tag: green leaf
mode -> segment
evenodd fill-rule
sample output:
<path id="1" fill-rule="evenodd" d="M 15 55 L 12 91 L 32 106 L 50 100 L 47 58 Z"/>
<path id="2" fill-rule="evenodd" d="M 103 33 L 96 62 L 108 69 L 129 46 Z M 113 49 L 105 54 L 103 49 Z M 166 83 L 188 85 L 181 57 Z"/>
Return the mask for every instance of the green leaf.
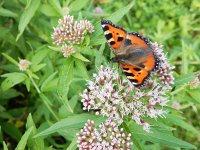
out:
<path id="1" fill-rule="evenodd" d="M 42 0 L 31 0 L 30 5 L 28 2 L 27 5 L 23 13 L 20 18 L 18 28 L 19 32 L 17 36 L 16 41 L 18 40 L 24 31 L 26 27 L 34 15 L 40 4 L 40 1 Z"/>
<path id="2" fill-rule="evenodd" d="M 41 93 L 40 96 L 41 99 L 49 111 L 50 113 L 51 111 L 51 113 L 57 121 L 58 120 L 59 120 L 58 116 L 57 116 L 52 108 L 51 108 L 53 105 L 49 99 L 47 98 L 49 97 L 45 97 L 47 96 Z"/>
<path id="3" fill-rule="evenodd" d="M 135 0 L 133 1 L 129 4 L 126 6 L 122 8 L 110 15 L 109 16 L 108 18 L 107 16 L 107 20 L 111 20 L 112 22 L 116 24 L 117 23 L 121 20 L 124 15 L 126 15 L 133 6 L 135 2 Z"/>
<path id="4" fill-rule="evenodd" d="M 33 127 L 32 127 L 28 129 L 24 134 L 20 140 L 15 150 L 24 150 L 26 146 L 27 142 L 28 139 L 33 129 Z"/>
<path id="5" fill-rule="evenodd" d="M 123 16 L 127 14 L 129 10 L 133 7 L 135 1 L 132 1 L 131 3 L 115 12 L 113 14 L 109 15 L 110 16 L 105 19 L 109 20 L 113 21 L 112 22 L 116 24 L 118 22 L 122 19 Z M 92 37 L 94 37 L 91 39 L 95 39 L 96 42 L 100 44 L 104 43 L 103 42 L 105 43 L 105 40 L 103 40 L 103 36 L 102 36 L 100 37 L 98 36 L 102 34 L 103 35 L 103 32 L 102 29 L 100 21 L 96 21 L 98 22 L 94 25 L 95 27 L 95 31 L 93 35 L 92 33 Z M 91 40 L 91 44 L 94 45 L 92 44 L 98 45 L 96 44 L 95 44 L 94 40 Z"/>
<path id="6" fill-rule="evenodd" d="M 48 46 L 48 48 L 57 52 L 60 52 L 61 51 L 59 47 L 52 46 Z"/>
<path id="7" fill-rule="evenodd" d="M 4 77 L 8 77 L 2 82 L 1 86 L 3 91 L 5 91 L 9 89 L 17 84 L 18 84 L 24 81 L 27 77 L 24 73 L 20 73 L 15 72 L 11 73 L 8 73 L 1 76 Z"/>
<path id="8" fill-rule="evenodd" d="M 131 139 L 132 141 L 139 150 L 142 150 L 140 143 L 138 141 L 134 136 L 133 134 L 131 137 Z M 130 131 L 126 123 L 124 122 L 122 125 L 127 133 L 130 133 Z"/>
<path id="9" fill-rule="evenodd" d="M 52 81 L 55 76 L 56 76 L 58 72 L 57 71 L 55 72 L 48 77 L 42 84 L 41 87 L 41 91 L 45 91 L 43 90 L 45 89 L 47 84 Z"/>
<path id="10" fill-rule="evenodd" d="M 48 0 L 51 6 L 56 10 L 59 15 L 60 13 L 60 16 L 63 16 L 64 15 L 62 9 L 62 8 L 59 1 L 52 0 Z"/>
<path id="11" fill-rule="evenodd" d="M 0 143 L 4 142 L 3 141 L 3 138 L 2 129 L 0 125 Z M 1 110 L 0 112 L 2 113 Z"/>
<path id="12" fill-rule="evenodd" d="M 40 11 L 44 14 L 49 17 L 60 16 L 59 14 L 51 5 L 47 4 L 44 4 L 40 6 Z"/>
<path id="13" fill-rule="evenodd" d="M 38 49 L 36 53 L 32 58 L 31 63 L 32 61 L 32 66 L 38 65 L 49 53 L 49 51 L 50 50 L 46 49 L 46 47 L 42 47 Z"/>
<path id="14" fill-rule="evenodd" d="M 31 81 L 28 77 L 25 81 L 25 83 L 28 93 L 30 91 Z"/>
<path id="15" fill-rule="evenodd" d="M 30 135 L 30 138 L 28 140 L 28 144 L 27 144 L 29 148 L 29 149 L 34 150 L 43 150 L 44 148 L 44 143 L 43 139 L 39 137 L 35 138 L 32 137 L 37 133 L 37 130 L 31 114 L 30 113 L 27 119 L 27 123 L 26 125 L 27 129 L 33 128 L 33 130 Z"/>
<path id="16" fill-rule="evenodd" d="M 85 79 L 89 79 L 89 76 L 87 71 L 86 66 L 82 61 L 77 59 L 78 60 L 75 60 L 76 69 L 77 73 L 77 75 L 83 77 Z"/>
<path id="17" fill-rule="evenodd" d="M 51 134 L 60 131 L 58 130 L 63 130 L 68 129 L 66 130 L 74 129 L 78 129 L 82 128 L 87 121 L 89 119 L 95 121 L 95 125 L 102 123 L 105 119 L 101 117 L 95 116 L 97 115 L 83 114 L 78 114 L 76 115 L 67 117 L 69 118 L 63 119 L 61 120 L 50 126 L 50 127 L 43 131 L 37 134 L 36 137 L 41 136 L 43 136 Z"/>
<path id="18" fill-rule="evenodd" d="M 17 17 L 17 14 L 7 9 L 0 7 L 0 16 L 11 17 Z"/>
<path id="19" fill-rule="evenodd" d="M 5 53 L 2 53 L 3 56 L 11 62 L 17 66 L 18 66 L 18 62 L 11 57 Z"/>
<path id="20" fill-rule="evenodd" d="M 172 123 L 185 129 L 192 132 L 196 133 L 200 132 L 198 130 L 191 125 L 184 121 L 179 117 L 175 115 L 169 114 L 168 115 L 167 113 L 166 118 L 172 122 Z"/>
<path id="21" fill-rule="evenodd" d="M 15 38 L 11 31 L 11 29 L 4 27 L 0 26 L 0 32 L 1 30 L 0 35 L 0 39 L 5 42 L 7 42 L 18 47 L 19 46 L 17 42 L 16 43 Z"/>
<path id="22" fill-rule="evenodd" d="M 88 7 L 89 0 L 76 0 L 72 1 L 72 2 L 69 7 L 70 11 L 79 11 L 87 5 Z"/>
<path id="23" fill-rule="evenodd" d="M 187 92 L 196 102 L 200 104 L 200 92 L 198 91 L 200 91 L 199 87 L 198 89 L 192 90 L 187 90 Z"/>
<path id="24" fill-rule="evenodd" d="M 33 72 L 37 72 L 46 66 L 46 64 L 42 63 L 44 64 L 32 65 L 32 67 L 31 67 Z"/>
<path id="25" fill-rule="evenodd" d="M 137 138 L 142 140 L 149 141 L 154 143 L 158 143 L 163 145 L 175 148 L 175 147 L 180 148 L 186 148 L 191 149 L 196 148 L 195 146 L 185 141 L 183 141 L 177 138 L 170 134 L 170 132 L 166 132 L 166 130 L 158 130 L 152 129 L 151 133 L 148 133 L 146 132 L 140 127 L 135 126 L 131 124 L 130 129 L 132 134 Z"/>
<path id="26" fill-rule="evenodd" d="M 185 84 L 189 82 L 190 81 L 194 80 L 195 76 L 194 73 L 188 73 L 190 74 L 182 75 L 180 76 L 175 79 L 175 85 L 177 86 Z"/>
<path id="27" fill-rule="evenodd" d="M 74 67 L 74 60 L 70 57 L 71 58 L 67 58 L 67 59 L 63 66 L 62 67 L 59 79 L 58 86 L 58 93 L 60 97 L 65 98 L 67 97 L 68 92 L 70 83 L 72 82 Z"/>
<path id="28" fill-rule="evenodd" d="M 85 62 L 91 62 L 81 54 L 80 53 L 76 53 L 72 55 L 74 56 L 72 57 L 74 57 L 81 60 Z"/>
<path id="29" fill-rule="evenodd" d="M 8 150 L 8 148 L 4 140 L 3 142 L 3 150 Z"/>
<path id="30" fill-rule="evenodd" d="M 1 125 L 3 133 L 6 133 L 7 134 L 12 138 L 18 142 L 22 135 L 20 131 L 15 125 L 9 123 L 5 123 Z"/>
<path id="31" fill-rule="evenodd" d="M 66 150 L 73 150 L 77 149 L 77 138 L 76 135 L 70 144 L 67 148 Z"/>

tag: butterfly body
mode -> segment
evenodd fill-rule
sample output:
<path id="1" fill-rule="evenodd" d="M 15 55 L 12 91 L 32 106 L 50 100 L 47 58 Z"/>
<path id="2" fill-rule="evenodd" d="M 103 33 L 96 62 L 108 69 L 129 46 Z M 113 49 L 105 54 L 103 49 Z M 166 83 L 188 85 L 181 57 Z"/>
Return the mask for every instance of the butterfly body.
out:
<path id="1" fill-rule="evenodd" d="M 137 33 L 131 33 L 127 32 L 122 28 L 117 26 L 110 21 L 108 20 L 102 20 L 101 23 L 107 42 L 112 50 L 114 52 L 115 56 L 112 60 L 114 62 L 118 62 L 121 66 L 123 72 L 132 83 L 136 86 L 140 86 L 144 85 L 144 83 L 145 79 L 149 76 L 150 72 L 151 71 L 158 68 L 158 61 L 154 55 L 150 44 L 150 41 L 146 38 Z"/>

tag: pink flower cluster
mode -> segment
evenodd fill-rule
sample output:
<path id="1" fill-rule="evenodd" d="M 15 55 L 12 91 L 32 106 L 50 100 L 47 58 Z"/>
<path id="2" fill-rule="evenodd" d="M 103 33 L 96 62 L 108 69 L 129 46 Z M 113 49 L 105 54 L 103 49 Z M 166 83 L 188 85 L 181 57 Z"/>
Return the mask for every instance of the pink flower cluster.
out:
<path id="1" fill-rule="evenodd" d="M 58 24 L 59 25 L 55 28 L 54 29 L 54 33 L 52 35 L 52 39 L 55 41 L 54 44 L 59 45 L 64 44 L 62 43 L 75 44 L 80 44 L 81 42 L 84 38 L 87 32 L 92 33 L 94 30 L 94 28 L 90 21 L 86 20 L 81 20 L 80 22 L 74 21 L 74 20 L 73 16 L 71 16 L 67 15 L 69 16 L 64 16 L 64 18 L 63 19 L 59 19 Z"/>
<path id="2" fill-rule="evenodd" d="M 133 144 L 130 141 L 131 134 L 126 135 L 123 130 L 123 128 L 119 129 L 118 128 L 117 124 L 113 122 L 109 122 L 107 121 L 103 124 L 99 125 L 99 128 L 95 128 L 95 126 L 94 121 L 90 121 L 89 119 L 83 128 L 84 129 L 81 129 L 80 133 L 77 134 L 78 139 L 77 143 L 78 143 L 79 150 L 126 150 L 130 150 L 130 146 Z"/>
<path id="3" fill-rule="evenodd" d="M 74 49 L 73 45 L 76 44 L 81 44 L 81 43 L 84 39 L 86 34 L 88 33 L 92 33 L 94 30 L 94 28 L 91 22 L 87 20 L 80 20 L 80 22 L 74 20 L 73 16 L 71 16 L 67 15 L 69 16 L 64 16 L 64 18 L 63 19 L 59 19 L 58 24 L 58 26 L 54 28 L 54 31 L 52 35 L 52 39 L 54 40 L 54 44 L 59 45 L 61 45 L 61 52 L 62 52 L 64 57 L 68 57 L 69 56 L 75 52 Z"/>
<path id="4" fill-rule="evenodd" d="M 29 67 L 31 64 L 31 62 L 25 59 L 21 59 L 18 64 L 19 69 L 22 71 L 26 71 Z"/>
<path id="5" fill-rule="evenodd" d="M 152 48 L 154 52 L 154 53 L 159 60 L 159 66 L 158 70 L 153 74 L 158 76 L 156 77 L 158 77 L 162 83 L 163 84 L 168 84 L 166 85 L 174 84 L 174 79 L 172 71 L 175 67 L 176 66 L 170 66 L 169 62 L 168 64 L 168 60 L 167 58 L 163 52 L 163 50 L 162 45 L 158 45 L 158 43 L 154 42 L 156 43 L 151 43 Z"/>

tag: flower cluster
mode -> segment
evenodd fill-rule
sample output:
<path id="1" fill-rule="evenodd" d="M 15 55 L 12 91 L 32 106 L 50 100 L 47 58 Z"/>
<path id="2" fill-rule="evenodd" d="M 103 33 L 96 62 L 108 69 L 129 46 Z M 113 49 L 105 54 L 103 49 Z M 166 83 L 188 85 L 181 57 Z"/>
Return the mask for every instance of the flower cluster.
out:
<path id="1" fill-rule="evenodd" d="M 139 89 L 135 87 L 126 79 L 120 79 L 120 76 L 117 71 L 109 67 L 105 67 L 101 66 L 98 73 L 92 76 L 96 79 L 91 81 L 87 81 L 88 87 L 81 95 L 82 99 L 83 107 L 84 110 L 96 110 L 96 114 L 106 116 L 108 120 L 116 122 L 119 126 L 123 122 L 123 118 L 128 115 L 139 125 L 143 126 L 143 130 L 150 131 L 150 125 L 146 122 L 144 118 L 147 117 L 153 118 L 155 119 L 160 116 L 160 117 L 164 116 L 166 112 L 162 108 L 167 105 L 168 99 L 166 94 L 171 88 L 171 84 L 173 84 L 173 76 L 171 70 L 174 67 L 170 67 L 166 60 L 167 60 L 162 51 L 162 48 L 156 44 L 152 44 L 152 47 L 154 47 L 154 51 L 157 55 L 159 59 L 160 65 L 158 69 L 156 75 L 159 77 L 155 79 L 151 77 L 150 79 L 146 81 L 148 86 L 144 89 Z"/>
<path id="2" fill-rule="evenodd" d="M 174 66 L 170 66 L 170 64 L 168 62 L 167 58 L 163 52 L 163 50 L 162 45 L 158 45 L 158 43 L 154 42 L 156 43 L 151 43 L 152 48 L 155 55 L 159 60 L 159 67 L 157 71 L 156 71 L 154 75 L 157 75 L 160 80 L 162 83 L 162 84 L 166 85 L 167 83 L 167 85 L 174 84 L 174 78 L 172 72 L 172 70 L 176 67 Z"/>
<path id="3" fill-rule="evenodd" d="M 74 49 L 73 46 L 70 46 L 66 44 L 63 44 L 61 48 L 61 52 L 62 52 L 64 57 L 68 57 L 74 53 Z"/>
<path id="4" fill-rule="evenodd" d="M 113 122 L 109 122 L 107 121 L 103 124 L 99 125 L 99 128 L 95 128 L 95 125 L 93 121 L 88 120 L 83 129 L 81 129 L 80 133 L 77 134 L 78 138 L 78 141 L 77 141 L 79 149 L 82 150 L 108 150 L 106 149 L 113 150 L 125 150 L 123 149 L 129 150 L 132 143 L 130 140 L 131 134 L 126 135 L 123 130 L 123 128 L 122 128 L 119 130 L 117 125 Z"/>
<path id="5" fill-rule="evenodd" d="M 64 18 L 63 19 L 59 19 L 58 24 L 59 25 L 55 28 L 54 29 L 54 33 L 52 35 L 52 39 L 56 42 L 53 42 L 57 45 L 60 45 L 66 42 L 68 43 L 75 44 L 80 44 L 84 37 L 87 32 L 92 33 L 94 30 L 94 28 L 90 21 L 86 20 L 81 20 L 80 22 L 74 21 L 74 20 L 73 16 L 71 16 L 67 15 L 69 16 L 64 16 Z"/>
<path id="6" fill-rule="evenodd" d="M 196 74 L 194 79 L 188 83 L 188 84 L 190 88 L 191 89 L 195 89 L 199 87 L 200 83 L 200 73 L 198 73 Z"/>
<path id="7" fill-rule="evenodd" d="M 74 20 L 73 16 L 67 15 L 69 16 L 64 16 L 64 18 L 63 19 L 59 19 L 58 24 L 58 26 L 54 28 L 54 32 L 52 35 L 52 39 L 54 40 L 54 44 L 59 45 L 61 45 L 63 49 L 66 49 L 66 45 L 66 44 L 70 45 L 67 49 L 68 49 L 67 55 L 68 57 L 68 54 L 72 54 L 73 52 L 74 51 L 70 48 L 68 48 L 74 44 L 81 44 L 81 43 L 85 37 L 85 36 L 88 32 L 91 33 L 94 31 L 94 28 L 90 21 L 86 20 L 80 20 L 80 22 Z M 65 56 L 66 55 L 65 53 L 66 51 L 64 50 L 64 53 L 62 49 L 63 55 Z M 71 50 L 73 51 L 68 51 Z"/>
<path id="8" fill-rule="evenodd" d="M 30 65 L 31 64 L 30 61 L 29 61 L 25 59 L 21 59 L 18 64 L 19 69 L 22 71 L 26 71 L 26 70 Z"/>

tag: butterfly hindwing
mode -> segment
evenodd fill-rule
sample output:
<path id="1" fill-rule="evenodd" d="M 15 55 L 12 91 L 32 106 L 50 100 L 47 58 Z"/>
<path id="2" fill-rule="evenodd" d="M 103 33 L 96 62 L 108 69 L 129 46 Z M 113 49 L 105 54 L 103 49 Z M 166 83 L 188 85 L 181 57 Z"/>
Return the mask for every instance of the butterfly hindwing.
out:
<path id="1" fill-rule="evenodd" d="M 104 34 L 108 43 L 109 43 L 110 47 L 115 51 L 117 51 L 122 45 L 126 37 L 126 31 L 123 29 L 115 25 L 111 22 L 107 20 L 102 20 L 101 22 L 102 28 L 104 32 Z"/>
<path id="2" fill-rule="evenodd" d="M 131 43 L 130 47 L 133 48 L 130 50 L 134 51 L 132 53 L 136 53 L 137 51 L 139 52 L 143 51 L 142 55 L 138 56 L 137 60 L 139 64 L 141 64 L 145 67 L 142 67 L 148 71 L 150 71 L 154 69 L 158 68 L 158 59 L 156 59 L 153 53 L 153 51 L 150 45 L 150 43 L 148 39 L 144 37 L 137 33 L 128 33 L 127 39 L 131 41 Z M 138 64 L 136 63 L 134 62 L 134 64 Z M 131 52 L 131 51 L 129 52 L 130 54 Z"/>
<path id="3" fill-rule="evenodd" d="M 143 85 L 146 78 L 148 77 L 149 73 L 147 70 L 141 67 L 134 65 L 129 65 L 125 64 L 127 65 L 122 65 L 123 72 L 132 83 L 133 85 L 138 86 Z"/>

